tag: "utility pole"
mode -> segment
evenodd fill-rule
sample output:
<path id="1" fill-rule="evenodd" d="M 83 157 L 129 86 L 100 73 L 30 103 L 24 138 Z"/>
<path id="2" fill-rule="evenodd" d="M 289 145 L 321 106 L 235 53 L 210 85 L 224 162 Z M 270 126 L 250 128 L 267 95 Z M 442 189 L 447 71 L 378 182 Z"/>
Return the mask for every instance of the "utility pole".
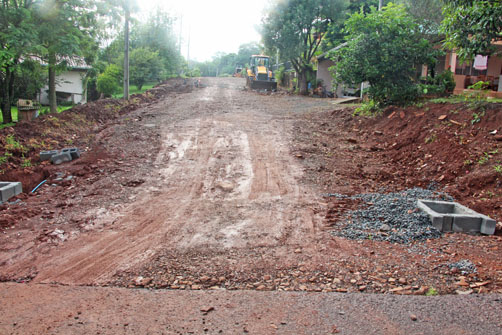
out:
<path id="1" fill-rule="evenodd" d="M 183 14 L 181 14 L 180 18 L 180 22 L 179 39 L 179 54 L 181 55 L 182 38 L 182 34 L 183 20 Z"/>
<path id="2" fill-rule="evenodd" d="M 188 34 L 187 51 L 187 67 L 189 71 L 190 69 L 190 41 L 191 27 L 189 26 L 188 30 Z"/>
<path id="3" fill-rule="evenodd" d="M 179 37 L 179 44 L 178 49 L 179 47 L 178 53 L 181 57 L 182 53 L 182 41 L 183 21 L 183 13 L 180 14 L 180 18 Z M 183 66 L 180 66 L 179 71 L 179 76 L 181 76 L 184 74 L 184 70 Z"/>
<path id="4" fill-rule="evenodd" d="M 129 3 L 126 2 L 124 6 L 125 14 L 125 18 L 124 41 L 124 79 L 123 77 L 124 84 L 123 97 L 125 100 L 129 100 L 129 30 L 130 12 Z"/>

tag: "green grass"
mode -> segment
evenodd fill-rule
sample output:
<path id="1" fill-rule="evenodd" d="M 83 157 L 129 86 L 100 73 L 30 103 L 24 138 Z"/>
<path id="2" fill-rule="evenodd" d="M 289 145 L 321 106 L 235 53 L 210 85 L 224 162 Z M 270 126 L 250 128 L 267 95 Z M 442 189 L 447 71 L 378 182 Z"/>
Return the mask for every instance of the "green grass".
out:
<path id="1" fill-rule="evenodd" d="M 0 112 L 0 129 L 11 126 L 15 125 L 16 122 L 18 122 L 18 110 L 16 106 L 12 106 L 11 109 L 12 118 L 14 122 L 13 123 L 3 124 L 3 116 Z M 58 113 L 60 113 L 65 110 L 67 110 L 73 107 L 74 106 L 58 106 Z M 41 109 L 41 113 L 45 113 L 46 109 L 48 112 L 48 108 L 49 107 L 45 106 Z"/>
<path id="2" fill-rule="evenodd" d="M 143 85 L 141 90 L 138 89 L 136 85 L 130 85 L 130 90 L 129 88 L 130 94 L 130 95 L 134 94 L 143 93 L 148 90 L 154 87 L 158 83 L 148 83 L 144 85 Z M 112 97 L 116 99 L 121 99 L 123 96 L 123 92 L 120 93 L 116 94 L 115 93 Z"/>
<path id="3" fill-rule="evenodd" d="M 444 104 L 449 103 L 453 104 L 458 103 L 462 103 L 469 102 L 469 99 L 466 99 L 466 97 L 462 95 L 453 95 L 449 97 L 431 99 L 429 102 L 439 104 Z M 482 100 L 491 103 L 501 103 L 502 99 L 493 98 L 487 98 L 489 99 L 484 99 Z"/>
<path id="4" fill-rule="evenodd" d="M 437 290 L 435 288 L 431 287 L 432 288 L 429 288 L 427 292 L 426 291 L 425 296 L 437 296 L 439 294 Z"/>

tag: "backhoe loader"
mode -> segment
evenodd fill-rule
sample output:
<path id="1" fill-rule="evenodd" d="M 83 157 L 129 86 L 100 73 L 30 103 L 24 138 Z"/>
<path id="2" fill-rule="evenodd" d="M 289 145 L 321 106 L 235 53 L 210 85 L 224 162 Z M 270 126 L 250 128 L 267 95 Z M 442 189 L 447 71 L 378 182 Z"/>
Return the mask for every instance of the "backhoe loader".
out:
<path id="1" fill-rule="evenodd" d="M 249 63 L 250 67 L 246 70 L 246 82 L 248 87 L 252 89 L 256 89 L 277 90 L 277 83 L 271 70 L 270 65 L 270 57 L 263 55 L 252 55 Z"/>

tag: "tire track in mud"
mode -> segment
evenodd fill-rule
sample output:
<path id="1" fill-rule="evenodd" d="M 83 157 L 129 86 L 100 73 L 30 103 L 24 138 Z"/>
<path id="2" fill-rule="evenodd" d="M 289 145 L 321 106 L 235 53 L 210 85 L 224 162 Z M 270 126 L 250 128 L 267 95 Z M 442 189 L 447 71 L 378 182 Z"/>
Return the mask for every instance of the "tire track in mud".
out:
<path id="1" fill-rule="evenodd" d="M 178 252 L 212 249 L 224 254 L 226 250 L 251 250 L 264 247 L 277 257 L 289 257 L 299 245 L 307 245 L 316 238 L 315 223 L 318 219 L 312 210 L 313 192 L 298 186 L 301 170 L 288 151 L 288 127 L 283 116 L 274 111 L 266 111 L 274 106 L 264 97 L 258 106 L 256 100 L 261 100 L 256 94 L 223 87 L 209 87 L 186 95 L 168 107 L 170 114 L 198 110 L 194 117 L 171 123 L 159 116 L 156 122 L 161 122 L 162 147 L 152 167 L 138 167 L 148 175 L 142 192 L 136 197 L 137 201 L 113 218 L 115 222 L 102 232 L 90 232 L 66 243 L 48 256 L 37 259 L 38 274 L 34 281 L 45 283 L 52 282 L 83 285 L 106 284 L 116 272 L 144 266 L 159 251 L 172 250 Z"/>

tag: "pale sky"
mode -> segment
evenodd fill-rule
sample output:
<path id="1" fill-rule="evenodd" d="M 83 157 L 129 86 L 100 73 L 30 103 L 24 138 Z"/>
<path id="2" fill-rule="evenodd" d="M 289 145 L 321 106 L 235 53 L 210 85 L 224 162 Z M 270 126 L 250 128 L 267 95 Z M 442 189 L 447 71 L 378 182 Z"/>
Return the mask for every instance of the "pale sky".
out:
<path id="1" fill-rule="evenodd" d="M 238 47 L 242 44 L 254 41 L 260 43 L 261 37 L 254 27 L 260 24 L 266 5 L 271 0 L 142 0 L 138 0 L 139 5 L 143 12 L 147 12 L 159 5 L 164 8 L 173 16 L 179 17 L 183 14 L 182 37 L 183 35 L 182 53 L 185 58 L 187 57 L 188 44 L 188 37 L 190 34 L 190 59 L 200 61 L 210 60 L 218 52 L 232 53 L 238 51 Z M 178 32 L 180 24 L 178 20 L 175 28 Z"/>

